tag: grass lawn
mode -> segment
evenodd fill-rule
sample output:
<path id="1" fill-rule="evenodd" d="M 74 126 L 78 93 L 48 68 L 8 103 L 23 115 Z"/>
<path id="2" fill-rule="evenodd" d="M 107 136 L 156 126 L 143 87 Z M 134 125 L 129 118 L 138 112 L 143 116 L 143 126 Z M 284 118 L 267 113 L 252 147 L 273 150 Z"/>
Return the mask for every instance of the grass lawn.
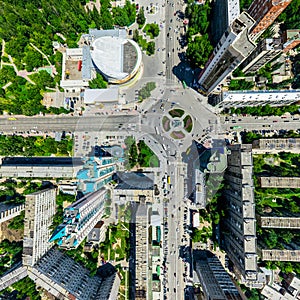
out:
<path id="1" fill-rule="evenodd" d="M 185 137 L 184 133 L 181 131 L 173 131 L 170 135 L 172 138 L 177 139 L 181 139 Z"/>
<path id="2" fill-rule="evenodd" d="M 188 115 L 184 118 L 183 122 L 184 120 L 184 127 L 186 130 L 186 131 L 190 133 L 192 130 L 192 128 L 193 126 L 191 117 Z"/>
<path id="3" fill-rule="evenodd" d="M 159 160 L 158 158 L 150 148 L 146 145 L 144 141 L 140 141 L 138 144 L 139 153 L 138 158 L 139 165 L 142 167 L 159 167 Z"/>
<path id="4" fill-rule="evenodd" d="M 181 109 L 174 109 L 170 111 L 169 110 L 169 114 L 174 118 L 177 117 L 179 118 L 183 116 L 184 115 L 184 111 Z"/>
<path id="5" fill-rule="evenodd" d="M 170 129 L 170 119 L 168 117 L 164 116 L 162 120 L 163 127 L 165 131 L 169 131 Z"/>

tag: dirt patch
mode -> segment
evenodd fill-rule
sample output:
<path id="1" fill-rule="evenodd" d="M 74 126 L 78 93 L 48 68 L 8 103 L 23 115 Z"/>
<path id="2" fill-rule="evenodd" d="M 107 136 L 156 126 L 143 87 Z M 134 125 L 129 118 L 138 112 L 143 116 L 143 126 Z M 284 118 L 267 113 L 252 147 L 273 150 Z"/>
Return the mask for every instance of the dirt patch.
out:
<path id="1" fill-rule="evenodd" d="M 9 229 L 8 226 L 8 224 L 13 220 L 9 220 L 0 224 L 0 242 L 4 240 L 4 239 L 8 239 L 10 242 L 15 241 L 22 241 L 24 233 L 23 230 L 18 229 L 20 230 Z"/>

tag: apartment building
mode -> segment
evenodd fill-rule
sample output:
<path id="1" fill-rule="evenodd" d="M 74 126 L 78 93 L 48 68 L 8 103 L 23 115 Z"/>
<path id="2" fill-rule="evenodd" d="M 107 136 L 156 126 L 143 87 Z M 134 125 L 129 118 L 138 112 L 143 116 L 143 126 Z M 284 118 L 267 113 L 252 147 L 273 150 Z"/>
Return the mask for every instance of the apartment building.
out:
<path id="1" fill-rule="evenodd" d="M 54 245 L 49 240 L 51 233 L 50 225 L 52 225 L 53 217 L 55 213 L 56 209 L 56 200 L 57 188 L 50 188 L 45 190 L 40 191 L 27 195 L 26 194 L 25 211 L 24 233 L 23 246 L 23 266 L 32 266 Z"/>
<path id="2" fill-rule="evenodd" d="M 5 157 L 1 159 L 0 172 L 0 177 L 11 177 L 34 178 L 71 178 L 75 177 L 79 169 L 83 166 L 83 162 L 81 158 L 69 157 Z"/>
<path id="3" fill-rule="evenodd" d="M 228 208 L 228 215 L 224 221 L 225 225 L 224 232 L 225 232 L 224 239 L 225 249 L 230 259 L 234 265 L 235 272 L 240 279 L 250 286 L 252 282 L 257 282 L 258 275 L 257 266 L 256 241 L 256 229 L 255 208 L 252 173 L 252 149 L 251 145 L 246 145 L 237 144 L 228 146 L 229 153 L 228 156 L 228 167 L 225 173 L 225 183 L 228 187 L 224 192 Z"/>
<path id="4" fill-rule="evenodd" d="M 249 90 L 247 91 L 225 91 L 220 94 L 213 94 L 209 96 L 208 101 L 210 104 L 221 110 L 232 107 L 257 106 L 262 106 L 268 104 L 274 106 L 280 106 L 292 104 L 300 100 L 300 90 L 294 90 L 274 91 L 270 90 L 266 91 L 255 91 Z"/>
<path id="5" fill-rule="evenodd" d="M 244 61 L 240 66 L 240 67 L 244 73 L 252 73 L 256 72 L 262 67 L 277 56 L 281 54 L 282 52 L 283 47 L 282 45 L 281 38 L 267 38 L 260 41 L 259 41 L 257 46 L 253 51 Z"/>
<path id="6" fill-rule="evenodd" d="M 193 252 L 195 264 L 195 270 L 201 284 L 205 299 L 226 300 L 241 300 L 246 299 L 244 295 L 239 291 L 235 285 L 217 257 L 211 253 L 206 251 L 202 251 L 194 250 Z M 198 252 L 197 254 L 194 252 Z"/>
<path id="7" fill-rule="evenodd" d="M 213 52 L 213 53 L 199 76 L 198 82 L 200 89 L 209 94 L 242 62 L 254 50 L 256 46 L 249 36 L 249 32 L 255 22 L 247 13 L 243 12 L 230 25 L 223 35 Z"/>
<path id="8" fill-rule="evenodd" d="M 58 246 L 62 248 L 71 249 L 77 248 L 102 217 L 104 212 L 104 205 L 107 198 L 107 189 L 102 189 L 95 192 L 89 194 L 78 200 L 66 208 L 64 210 L 64 216 L 63 223 L 58 226 L 50 239 L 50 242 L 57 241 Z"/>
<path id="9" fill-rule="evenodd" d="M 293 0 L 254 0 L 247 11 L 251 17 L 255 20 L 255 25 L 251 31 L 251 35 L 256 39 L 270 26 L 283 11 L 291 2 Z"/>
<path id="10" fill-rule="evenodd" d="M 212 16 L 213 19 L 211 23 L 211 29 L 212 33 L 211 37 L 213 45 L 214 46 L 216 46 L 219 41 L 224 33 L 231 24 L 240 14 L 240 1 L 238 0 L 215 0 L 211 2 L 213 3 Z"/>
<path id="11" fill-rule="evenodd" d="M 269 151 L 276 152 L 280 152 L 282 151 L 294 153 L 299 153 L 300 147 L 300 138 L 269 138 L 267 139 L 261 139 L 253 141 L 253 151 L 258 154 L 260 153 L 264 153 Z M 297 100 L 298 98 L 300 96 L 297 96 Z M 298 90 L 298 94 L 300 95 L 299 92 Z"/>
<path id="12" fill-rule="evenodd" d="M 298 46 L 300 43 L 300 29 L 287 29 L 283 34 L 283 51 L 286 53 L 291 50 Z"/>
<path id="13" fill-rule="evenodd" d="M 150 276 L 149 265 L 150 261 L 149 256 L 149 228 L 150 224 L 149 211 L 148 205 L 144 203 L 140 203 L 137 208 L 135 220 L 136 224 L 135 240 L 136 238 L 135 253 L 136 253 L 135 262 L 136 269 L 135 270 L 135 300 L 145 300 L 149 299 L 149 288 L 151 280 Z"/>
<path id="14" fill-rule="evenodd" d="M 116 300 L 118 297 L 118 291 L 120 283 L 120 279 L 114 267 L 108 263 L 99 268 L 95 276 L 90 276 L 90 271 L 83 267 L 68 256 L 57 249 L 52 248 L 42 257 L 34 267 L 28 270 L 30 278 L 34 280 L 36 284 L 48 291 L 58 299 L 98 300 Z"/>

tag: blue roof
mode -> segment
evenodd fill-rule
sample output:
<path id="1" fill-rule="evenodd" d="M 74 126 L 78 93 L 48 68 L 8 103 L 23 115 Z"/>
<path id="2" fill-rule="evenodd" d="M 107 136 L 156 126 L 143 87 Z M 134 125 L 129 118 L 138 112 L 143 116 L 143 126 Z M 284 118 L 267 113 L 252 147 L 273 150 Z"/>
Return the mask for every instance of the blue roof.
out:
<path id="1" fill-rule="evenodd" d="M 59 225 L 55 230 L 53 234 L 49 240 L 49 242 L 56 241 L 54 240 L 61 239 L 61 237 L 65 236 L 66 232 L 66 230 L 65 232 L 66 228 L 65 225 Z"/>

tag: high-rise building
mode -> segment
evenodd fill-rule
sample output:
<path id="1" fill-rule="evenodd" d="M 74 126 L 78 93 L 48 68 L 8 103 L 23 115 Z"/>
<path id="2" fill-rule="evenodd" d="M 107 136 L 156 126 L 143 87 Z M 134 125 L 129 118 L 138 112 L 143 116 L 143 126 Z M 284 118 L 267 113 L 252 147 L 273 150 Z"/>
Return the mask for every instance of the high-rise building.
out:
<path id="1" fill-rule="evenodd" d="M 52 223 L 56 208 L 56 195 L 57 191 L 56 188 L 51 188 L 44 190 L 33 193 L 26 196 L 25 211 L 24 236 L 23 247 L 23 266 L 32 266 L 52 247 L 53 243 L 49 242 L 50 234 L 51 232 L 50 227 Z"/>
<path id="2" fill-rule="evenodd" d="M 149 262 L 150 264 L 149 255 L 149 220 L 149 212 L 147 204 L 143 203 L 140 203 L 137 208 L 135 221 L 136 223 L 136 231 L 135 233 L 136 237 L 135 254 L 136 252 L 135 265 L 136 266 L 135 273 L 135 299 L 138 300 L 148 299 L 148 295 L 149 291 L 148 288 L 150 279 L 149 272 Z"/>
<path id="3" fill-rule="evenodd" d="M 198 276 L 199 280 L 201 284 L 205 299 L 216 300 L 240 300 L 247 299 L 240 292 L 235 285 L 217 257 L 211 253 L 206 251 L 198 251 L 194 251 L 195 270 Z"/>
<path id="4" fill-rule="evenodd" d="M 256 21 L 255 25 L 251 31 L 251 35 L 256 38 L 266 30 L 276 19 L 290 3 L 293 0 L 254 0 L 250 6 L 248 10 L 249 15 Z"/>
<path id="5" fill-rule="evenodd" d="M 50 240 L 51 242 L 57 240 L 59 241 L 57 243 L 60 247 L 70 249 L 79 247 L 79 245 L 94 227 L 103 215 L 104 211 L 104 205 L 107 198 L 107 189 L 102 189 L 95 192 L 89 194 L 78 200 L 69 206 L 64 210 L 64 216 L 63 223 L 58 226 L 52 236 Z"/>
<path id="6" fill-rule="evenodd" d="M 200 87 L 204 92 L 209 93 L 215 89 L 247 56 L 254 50 L 256 46 L 249 36 L 249 32 L 255 22 L 247 13 L 244 12 L 233 21 L 223 35 L 221 39 L 215 48 L 210 58 L 202 72 L 200 73 L 198 83 Z"/>
<path id="7" fill-rule="evenodd" d="M 231 24 L 240 14 L 240 1 L 238 0 L 214 0 L 213 3 L 213 10 L 212 8 L 213 15 L 213 19 L 211 23 L 211 27 L 212 33 L 211 37 L 213 45 L 214 46 L 216 46 L 219 41 L 224 33 Z"/>
<path id="8" fill-rule="evenodd" d="M 279 38 L 268 38 L 260 41 L 255 49 L 244 61 L 240 66 L 240 67 L 244 73 L 252 73 L 257 71 L 267 63 L 273 59 L 277 56 L 282 53 L 282 46 L 281 39 Z"/>
<path id="9" fill-rule="evenodd" d="M 227 146 L 230 152 L 228 155 L 228 167 L 225 173 L 225 180 L 227 188 L 225 190 L 224 195 L 226 199 L 228 209 L 228 213 L 225 220 L 224 237 L 225 248 L 229 258 L 233 262 L 235 272 L 240 279 L 246 282 L 257 281 L 257 255 L 255 208 L 252 172 L 252 149 L 251 145 L 246 145 L 236 144 Z"/>

